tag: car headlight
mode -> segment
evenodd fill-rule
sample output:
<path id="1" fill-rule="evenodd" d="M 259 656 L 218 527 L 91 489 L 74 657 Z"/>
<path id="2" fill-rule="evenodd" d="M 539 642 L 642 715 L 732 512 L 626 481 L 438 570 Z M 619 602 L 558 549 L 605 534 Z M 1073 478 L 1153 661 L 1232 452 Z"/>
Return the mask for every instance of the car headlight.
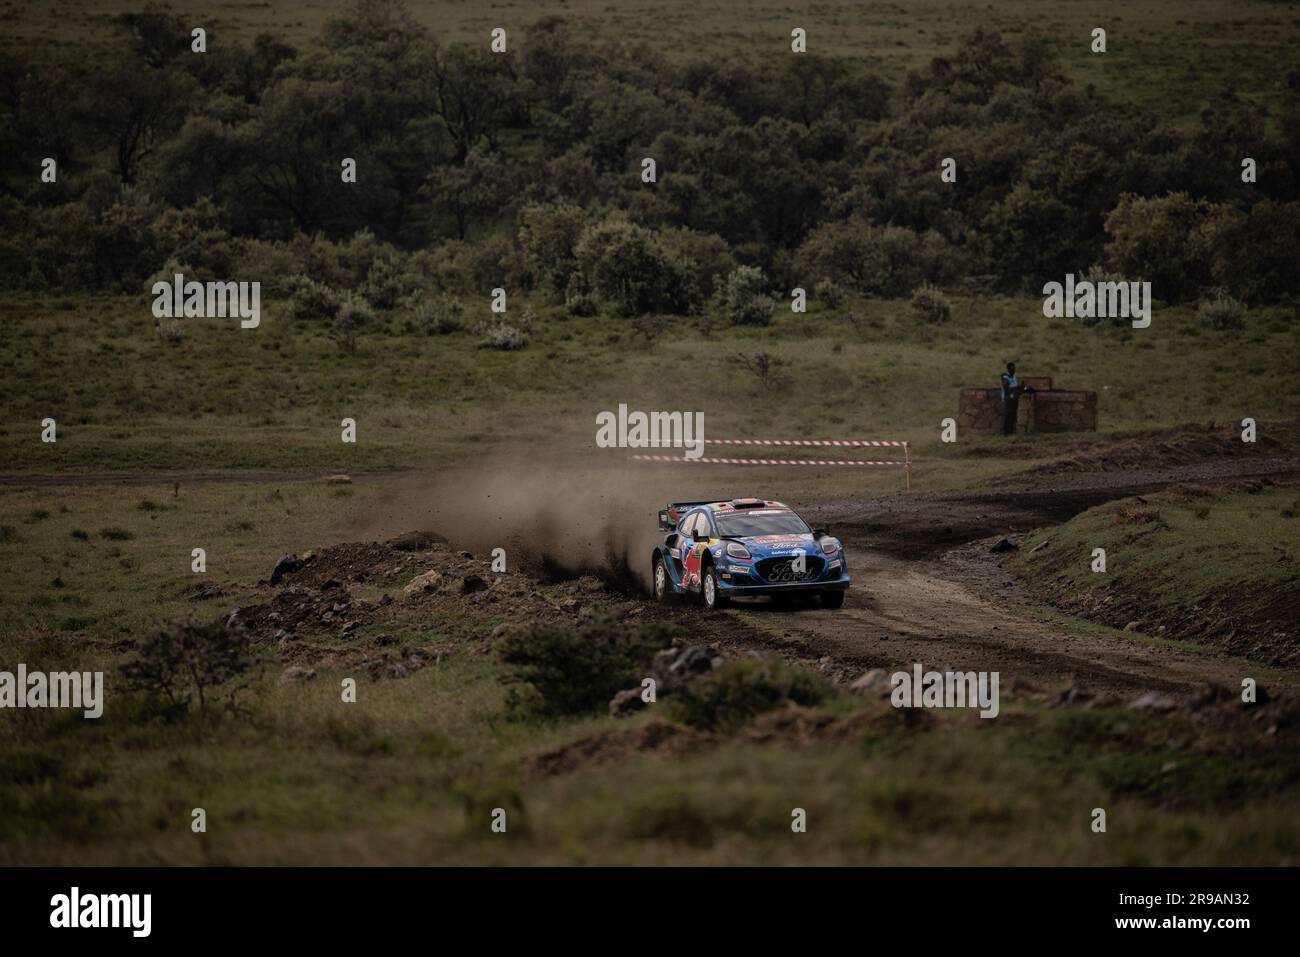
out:
<path id="1" fill-rule="evenodd" d="M 751 553 L 741 544 L 737 542 L 729 542 L 726 547 L 726 552 L 728 556 L 738 559 L 747 559 L 751 558 Z"/>
<path id="2" fill-rule="evenodd" d="M 840 549 L 840 543 L 836 539 L 823 538 L 821 542 L 821 548 L 824 554 L 828 556 L 836 554 Z"/>

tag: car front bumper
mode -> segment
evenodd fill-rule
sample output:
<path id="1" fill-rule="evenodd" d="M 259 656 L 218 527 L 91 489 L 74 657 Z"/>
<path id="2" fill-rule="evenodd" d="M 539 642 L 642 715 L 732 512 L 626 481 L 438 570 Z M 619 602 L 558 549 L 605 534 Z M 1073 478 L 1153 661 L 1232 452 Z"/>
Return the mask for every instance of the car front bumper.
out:
<path id="1" fill-rule="evenodd" d="M 718 576 L 718 582 L 723 592 L 729 595 L 757 595 L 795 592 L 845 590 L 851 585 L 851 578 L 842 568 L 839 577 L 826 577 L 814 580 L 782 583 L 764 581 L 756 576 L 722 570 Z"/>

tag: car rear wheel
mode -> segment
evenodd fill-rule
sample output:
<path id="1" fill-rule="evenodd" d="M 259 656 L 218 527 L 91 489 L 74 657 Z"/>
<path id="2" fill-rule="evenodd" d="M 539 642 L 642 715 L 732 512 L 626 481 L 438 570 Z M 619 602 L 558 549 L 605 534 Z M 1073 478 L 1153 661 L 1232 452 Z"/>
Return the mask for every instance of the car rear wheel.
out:
<path id="1" fill-rule="evenodd" d="M 838 609 L 843 606 L 845 598 L 845 590 L 835 590 L 821 592 L 821 601 L 823 606 L 830 609 Z"/>
<path id="2" fill-rule="evenodd" d="M 717 580 L 715 570 L 711 565 L 704 570 L 702 585 L 703 603 L 708 610 L 718 610 L 728 605 L 728 599 L 723 593 Z"/>
<path id="3" fill-rule="evenodd" d="M 661 556 L 655 556 L 652 572 L 652 596 L 655 602 L 663 602 L 667 600 L 669 590 L 667 569 Z"/>

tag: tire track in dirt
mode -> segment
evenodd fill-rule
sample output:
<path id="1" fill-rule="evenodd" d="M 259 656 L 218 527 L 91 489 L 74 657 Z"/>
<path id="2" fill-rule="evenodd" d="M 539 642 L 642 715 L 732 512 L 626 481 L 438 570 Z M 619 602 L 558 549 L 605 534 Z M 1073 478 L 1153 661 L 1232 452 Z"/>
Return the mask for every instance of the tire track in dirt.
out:
<path id="1" fill-rule="evenodd" d="M 1071 686 L 1093 693 L 1128 694 L 1150 690 L 1184 693 L 1211 681 L 1235 688 L 1243 675 L 1259 676 L 1261 669 L 1244 661 L 1180 648 L 1168 643 L 1064 631 L 1008 607 L 926 567 L 918 567 L 883 554 L 850 549 L 849 557 L 855 580 L 843 609 L 785 608 L 759 601 L 738 605 L 727 616 L 742 618 L 763 644 L 807 659 L 829 659 L 851 670 L 909 670 L 918 661 L 928 670 L 999 671 L 1004 683 L 1014 678 L 1050 689 Z"/>

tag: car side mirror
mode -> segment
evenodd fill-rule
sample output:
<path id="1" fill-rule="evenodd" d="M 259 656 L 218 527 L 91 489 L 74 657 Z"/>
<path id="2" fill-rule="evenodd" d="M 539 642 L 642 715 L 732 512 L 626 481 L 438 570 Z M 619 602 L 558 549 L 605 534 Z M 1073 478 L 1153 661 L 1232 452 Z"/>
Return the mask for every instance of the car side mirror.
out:
<path id="1" fill-rule="evenodd" d="M 813 529 L 813 536 L 815 539 L 819 539 L 827 535 L 828 531 L 825 529 Z"/>

